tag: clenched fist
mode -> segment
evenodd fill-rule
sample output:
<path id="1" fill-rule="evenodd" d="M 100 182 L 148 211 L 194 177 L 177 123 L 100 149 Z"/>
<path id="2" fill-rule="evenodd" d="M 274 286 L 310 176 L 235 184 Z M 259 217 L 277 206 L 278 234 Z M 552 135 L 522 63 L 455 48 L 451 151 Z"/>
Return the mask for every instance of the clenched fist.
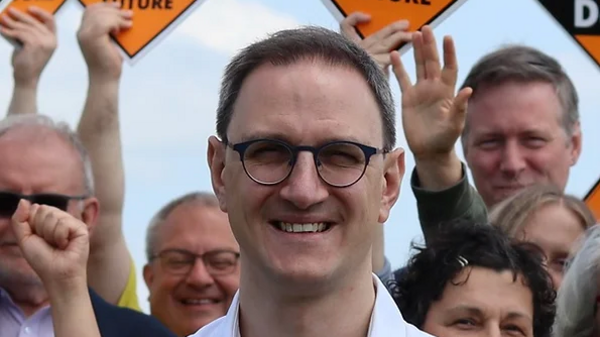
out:
<path id="1" fill-rule="evenodd" d="M 51 206 L 32 204 L 25 200 L 21 200 L 12 218 L 12 226 L 19 245 L 25 258 L 47 287 L 74 283 L 86 283 L 86 268 L 89 252 L 89 232 L 86 225 L 69 214 Z"/>

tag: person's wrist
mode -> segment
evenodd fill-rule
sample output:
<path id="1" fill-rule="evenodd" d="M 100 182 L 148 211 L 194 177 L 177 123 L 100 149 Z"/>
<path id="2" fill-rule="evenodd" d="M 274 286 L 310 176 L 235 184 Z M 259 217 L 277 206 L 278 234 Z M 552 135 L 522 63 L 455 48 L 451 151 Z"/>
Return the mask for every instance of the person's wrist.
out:
<path id="1" fill-rule="evenodd" d="M 33 90 L 37 89 L 37 88 L 39 81 L 39 76 L 24 76 L 20 74 L 16 71 L 13 75 L 14 81 L 14 85 L 16 89 Z"/>
<path id="2" fill-rule="evenodd" d="M 44 280 L 44 284 L 49 296 L 52 301 L 69 301 L 74 298 L 81 295 L 83 293 L 87 293 L 87 277 L 85 271 L 82 275 L 73 276 L 57 279 Z"/>
<path id="3" fill-rule="evenodd" d="M 421 187 L 422 188 L 435 191 L 443 190 L 452 186 L 459 182 L 462 177 L 462 165 L 454 150 L 453 151 L 434 154 L 422 157 L 415 157 L 415 164 Z"/>

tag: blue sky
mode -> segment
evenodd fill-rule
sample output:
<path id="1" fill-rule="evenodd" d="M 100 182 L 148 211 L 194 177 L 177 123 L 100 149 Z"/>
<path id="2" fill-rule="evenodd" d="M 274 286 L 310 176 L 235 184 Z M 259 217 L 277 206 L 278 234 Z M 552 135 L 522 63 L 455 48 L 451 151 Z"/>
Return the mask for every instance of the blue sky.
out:
<path id="1" fill-rule="evenodd" d="M 157 209 L 170 200 L 191 190 L 211 190 L 206 159 L 206 140 L 214 131 L 214 119 L 222 70 L 236 50 L 278 29 L 313 24 L 338 30 L 338 24 L 320 0 L 206 0 L 193 14 L 133 67 L 125 64 L 120 103 L 126 176 L 126 197 L 124 227 L 126 239 L 137 265 L 140 304 L 147 311 L 147 290 L 140 273 L 144 263 L 145 233 L 148 221 Z M 593 149 L 595 144 L 600 144 L 600 69 L 544 10 L 535 0 L 469 0 L 434 30 L 440 42 L 443 35 L 452 35 L 456 44 L 460 69 L 459 82 L 479 57 L 506 43 L 523 43 L 539 48 L 560 60 L 574 81 L 580 95 L 584 140 L 582 157 L 572 172 L 567 191 L 582 197 L 600 175 L 600 157 Z M 57 17 L 59 47 L 44 73 L 40 87 L 39 100 L 41 112 L 75 125 L 80 115 L 86 92 L 87 73 L 74 36 L 83 12 L 74 0 L 68 1 Z M 400 267 L 408 257 L 410 241 L 421 238 L 414 199 L 406 175 L 402 189 L 402 195 L 386 226 L 386 252 L 394 267 Z M 11 44 L 0 41 L 0 58 L 5 64 L 0 70 L 0 78 L 13 78 L 10 66 Z M 6 80 L 0 83 L 0 101 L 8 103 L 12 90 L 12 81 Z M 403 57 L 409 72 L 415 74 L 410 52 Z M 406 157 L 408 173 L 415 165 L 409 153 Z M 399 102 L 399 88 L 392 78 L 392 87 Z M 407 147 L 401 131 L 398 146 Z"/>

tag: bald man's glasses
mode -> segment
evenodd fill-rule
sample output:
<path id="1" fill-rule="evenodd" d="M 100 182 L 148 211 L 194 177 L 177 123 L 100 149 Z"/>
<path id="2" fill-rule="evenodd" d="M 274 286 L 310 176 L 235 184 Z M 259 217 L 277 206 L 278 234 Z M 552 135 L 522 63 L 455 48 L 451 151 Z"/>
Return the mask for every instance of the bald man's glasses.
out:
<path id="1" fill-rule="evenodd" d="M 227 250 L 220 250 L 210 251 L 203 254 L 196 254 L 186 250 L 180 249 L 169 249 L 152 256 L 151 260 L 158 259 L 165 270 L 170 273 L 176 275 L 184 275 L 189 273 L 193 268 L 197 259 L 202 260 L 204 266 L 209 274 L 213 276 L 220 276 L 230 274 L 236 271 L 240 254 L 238 252 Z"/>

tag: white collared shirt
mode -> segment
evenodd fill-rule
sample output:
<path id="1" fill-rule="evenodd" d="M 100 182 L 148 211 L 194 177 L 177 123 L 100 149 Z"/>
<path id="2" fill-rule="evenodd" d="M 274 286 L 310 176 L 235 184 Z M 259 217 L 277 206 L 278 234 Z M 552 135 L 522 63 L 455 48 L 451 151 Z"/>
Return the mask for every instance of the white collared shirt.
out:
<path id="1" fill-rule="evenodd" d="M 374 283 L 376 291 L 376 296 L 374 308 L 371 317 L 369 331 L 367 337 L 431 337 L 433 336 L 419 330 L 405 321 L 395 303 L 385 287 L 377 276 L 373 275 Z M 189 337 L 241 337 L 239 326 L 239 291 L 234 298 L 226 316 L 220 318 L 205 326 Z"/>

